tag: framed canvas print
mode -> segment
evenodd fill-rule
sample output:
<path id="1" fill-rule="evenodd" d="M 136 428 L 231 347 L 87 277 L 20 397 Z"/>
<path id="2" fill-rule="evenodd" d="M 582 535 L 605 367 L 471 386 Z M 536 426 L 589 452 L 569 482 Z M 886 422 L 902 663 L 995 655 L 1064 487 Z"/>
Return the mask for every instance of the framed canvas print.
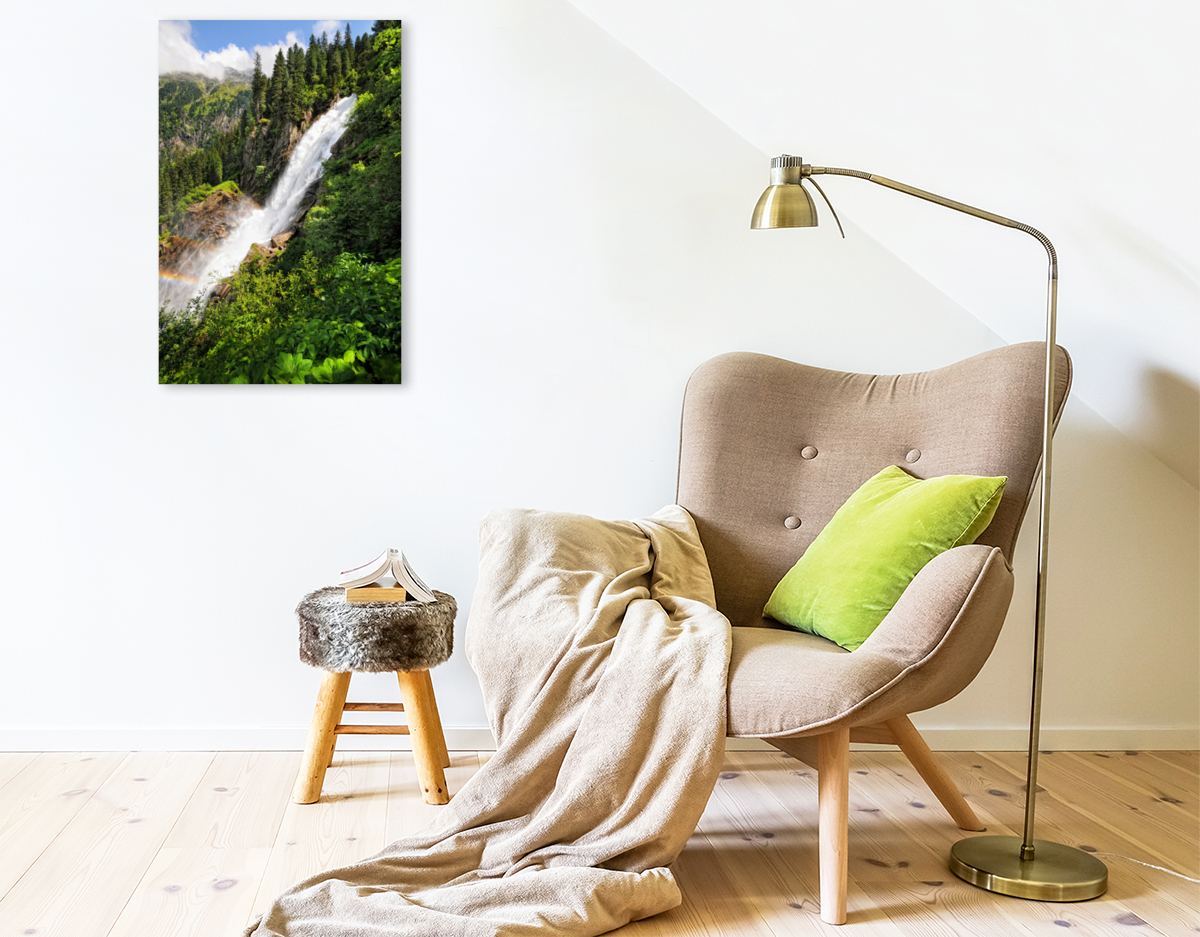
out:
<path id="1" fill-rule="evenodd" d="M 162 21 L 159 25 L 159 319 L 159 384 L 316 384 L 401 382 L 401 22 L 396 20 L 254 21 Z"/>

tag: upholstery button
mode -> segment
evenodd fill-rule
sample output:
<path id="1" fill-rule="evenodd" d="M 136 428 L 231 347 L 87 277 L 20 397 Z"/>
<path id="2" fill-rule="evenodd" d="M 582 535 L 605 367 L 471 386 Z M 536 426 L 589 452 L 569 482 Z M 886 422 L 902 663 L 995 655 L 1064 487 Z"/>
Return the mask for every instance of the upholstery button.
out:
<path id="1" fill-rule="evenodd" d="M 812 446 L 807 446 L 802 449 L 801 454 L 801 458 L 808 460 L 814 459 L 818 454 L 818 450 Z"/>
<path id="2" fill-rule="evenodd" d="M 914 448 L 907 453 L 905 457 L 907 462 L 913 463 L 920 459 L 922 452 L 918 449 Z"/>
<path id="3" fill-rule="evenodd" d="M 784 526 L 789 529 L 792 530 L 799 528 L 802 523 L 800 518 L 794 515 L 787 517 L 784 521 Z"/>

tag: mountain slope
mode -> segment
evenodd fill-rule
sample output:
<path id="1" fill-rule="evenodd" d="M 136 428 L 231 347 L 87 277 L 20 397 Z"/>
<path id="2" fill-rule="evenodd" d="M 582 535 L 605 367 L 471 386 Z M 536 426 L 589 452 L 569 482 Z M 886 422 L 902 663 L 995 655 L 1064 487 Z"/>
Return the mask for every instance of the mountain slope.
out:
<path id="1" fill-rule="evenodd" d="M 251 101 L 251 75 L 226 68 L 225 79 L 218 80 L 199 75 L 176 72 L 159 75 L 159 160 L 177 158 L 193 150 L 203 148 L 218 136 L 235 128 L 241 112 Z"/>

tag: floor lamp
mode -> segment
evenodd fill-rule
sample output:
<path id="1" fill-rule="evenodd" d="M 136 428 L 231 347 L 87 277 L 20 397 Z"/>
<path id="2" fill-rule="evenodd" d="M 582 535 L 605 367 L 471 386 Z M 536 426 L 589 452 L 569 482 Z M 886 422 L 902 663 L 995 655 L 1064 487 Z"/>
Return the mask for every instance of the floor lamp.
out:
<path id="1" fill-rule="evenodd" d="M 813 176 L 824 173 L 860 178 L 1006 227 L 1015 228 L 1035 237 L 1046 250 L 1049 262 L 1046 325 L 1046 355 L 1042 444 L 1042 479 L 1040 505 L 1032 694 L 1025 812 L 1023 836 L 985 836 L 961 840 L 951 848 L 950 869 L 961 878 L 988 891 L 1024 898 L 1054 901 L 1086 900 L 1103 894 L 1107 886 L 1107 867 L 1094 856 L 1073 847 L 1034 838 L 1046 608 L 1047 555 L 1049 527 L 1057 284 L 1057 258 L 1049 238 L 1028 225 L 876 175 L 856 170 L 811 166 L 798 157 L 785 155 L 772 159 L 770 184 L 756 204 L 751 221 L 751 229 L 817 226 L 816 207 L 802 180 L 808 178 L 818 190 L 842 230 L 835 211 Z"/>

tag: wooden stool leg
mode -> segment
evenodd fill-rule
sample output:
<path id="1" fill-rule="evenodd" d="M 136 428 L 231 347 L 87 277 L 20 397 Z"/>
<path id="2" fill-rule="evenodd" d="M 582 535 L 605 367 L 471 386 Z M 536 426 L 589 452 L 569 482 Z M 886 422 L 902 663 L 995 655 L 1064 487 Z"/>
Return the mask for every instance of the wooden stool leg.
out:
<path id="1" fill-rule="evenodd" d="M 421 783 L 424 802 L 431 804 L 445 804 L 450 802 L 442 764 L 445 749 L 444 738 L 439 744 L 440 724 L 436 711 L 436 703 L 426 671 L 396 671 L 404 704 L 404 708 L 412 742 L 418 777 Z"/>
<path id="2" fill-rule="evenodd" d="M 329 745 L 329 755 L 326 764 L 327 769 L 332 767 L 338 735 L 335 733 L 330 736 Z"/>
<path id="3" fill-rule="evenodd" d="M 294 787 L 292 799 L 297 804 L 316 803 L 319 799 L 325 774 L 332 752 L 336 728 L 344 707 L 351 676 L 349 672 L 326 672 L 323 675 L 311 723 L 301 768 Z"/>
<path id="4" fill-rule="evenodd" d="M 430 708 L 435 730 L 435 740 L 439 748 L 440 762 L 444 768 L 450 767 L 451 763 L 444 736 L 444 732 L 441 722 L 429 670 L 421 671 L 431 704 Z"/>

